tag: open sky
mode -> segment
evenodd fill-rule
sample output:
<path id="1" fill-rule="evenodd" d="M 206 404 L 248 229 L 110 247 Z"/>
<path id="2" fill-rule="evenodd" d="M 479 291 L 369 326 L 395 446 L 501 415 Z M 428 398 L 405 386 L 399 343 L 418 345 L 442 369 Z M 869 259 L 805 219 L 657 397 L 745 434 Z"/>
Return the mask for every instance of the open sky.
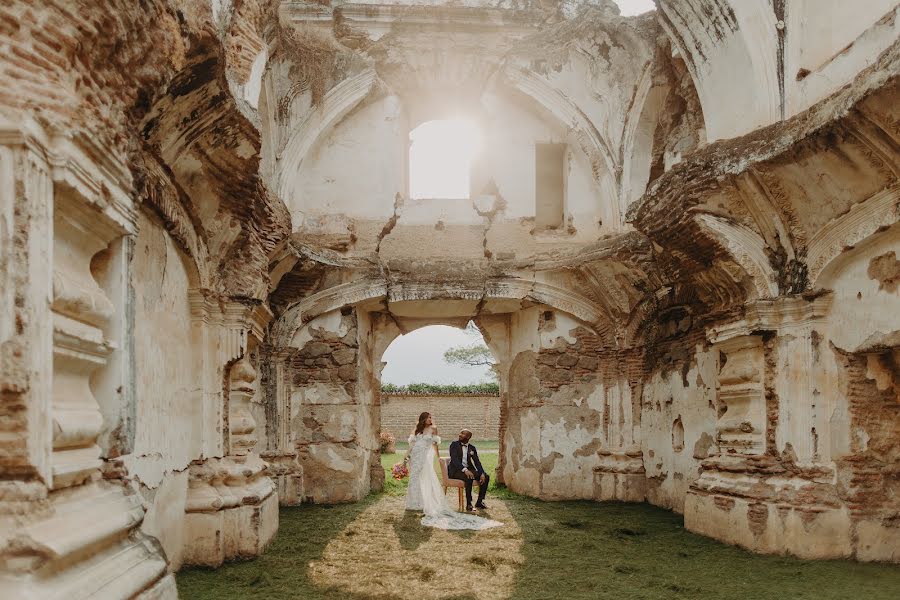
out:
<path id="1" fill-rule="evenodd" d="M 488 367 L 474 367 L 468 368 L 450 365 L 444 361 L 443 354 L 449 348 L 483 343 L 483 339 L 479 333 L 441 325 L 435 325 L 422 328 L 397 338 L 386 350 L 382 360 L 387 363 L 382 372 L 382 382 L 403 385 L 411 383 L 466 384 L 488 381 Z"/>
<path id="2" fill-rule="evenodd" d="M 641 14 L 650 10 L 654 10 L 655 6 L 652 0 L 615 0 L 616 4 L 619 6 L 622 16 L 629 16 Z"/>

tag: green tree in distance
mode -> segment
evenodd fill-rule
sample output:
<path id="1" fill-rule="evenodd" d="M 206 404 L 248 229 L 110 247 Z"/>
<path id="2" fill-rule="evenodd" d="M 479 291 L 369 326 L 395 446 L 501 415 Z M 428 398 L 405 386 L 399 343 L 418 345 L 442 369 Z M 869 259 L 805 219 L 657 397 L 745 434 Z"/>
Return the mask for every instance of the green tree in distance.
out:
<path id="1" fill-rule="evenodd" d="M 486 366 L 490 367 L 490 378 L 493 382 L 498 380 L 497 366 L 494 357 L 490 350 L 482 340 L 479 343 L 463 346 L 452 347 L 446 351 L 443 356 L 445 361 L 450 364 L 465 367 L 477 367 Z M 470 321 L 465 331 L 469 336 L 480 338 L 481 334 L 476 325 Z"/>

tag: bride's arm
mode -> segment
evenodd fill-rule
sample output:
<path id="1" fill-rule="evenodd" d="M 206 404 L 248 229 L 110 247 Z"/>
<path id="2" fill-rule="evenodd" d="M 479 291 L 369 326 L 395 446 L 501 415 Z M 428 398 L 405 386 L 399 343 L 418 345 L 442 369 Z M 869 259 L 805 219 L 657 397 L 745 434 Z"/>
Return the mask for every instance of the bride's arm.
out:
<path id="1" fill-rule="evenodd" d="M 436 426 L 432 431 L 434 449 L 435 451 L 435 456 L 440 460 L 440 454 L 439 445 L 441 442 L 441 438 L 437 434 L 438 432 Z"/>
<path id="2" fill-rule="evenodd" d="M 407 463 L 409 459 L 415 440 L 414 434 L 411 434 L 408 439 L 408 447 L 403 459 L 403 463 Z"/>

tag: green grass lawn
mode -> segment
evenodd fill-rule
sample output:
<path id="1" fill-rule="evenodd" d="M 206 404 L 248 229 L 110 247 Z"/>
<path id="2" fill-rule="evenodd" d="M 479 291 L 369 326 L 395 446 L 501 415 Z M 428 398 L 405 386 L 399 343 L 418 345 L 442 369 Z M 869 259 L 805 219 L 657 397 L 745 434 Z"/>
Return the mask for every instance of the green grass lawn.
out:
<path id="1" fill-rule="evenodd" d="M 900 599 L 900 566 L 842 561 L 807 561 L 789 557 L 758 555 L 687 532 L 679 514 L 642 504 L 577 502 L 549 503 L 515 495 L 501 488 L 489 491 L 490 516 L 504 522 L 505 526 L 481 532 L 449 532 L 420 527 L 418 515 L 402 510 L 406 483 L 389 480 L 385 491 L 355 504 L 332 506 L 316 505 L 282 508 L 278 535 L 264 555 L 251 561 L 230 563 L 217 570 L 185 569 L 176 576 L 181 597 L 187 600 L 261 598 L 272 600 L 291 599 L 364 600 L 403 598 L 440 598 L 449 600 L 634 599 L 787 600 L 868 599 Z M 482 456 L 486 469 L 493 471 L 497 454 Z M 381 457 L 388 470 L 403 454 Z"/>

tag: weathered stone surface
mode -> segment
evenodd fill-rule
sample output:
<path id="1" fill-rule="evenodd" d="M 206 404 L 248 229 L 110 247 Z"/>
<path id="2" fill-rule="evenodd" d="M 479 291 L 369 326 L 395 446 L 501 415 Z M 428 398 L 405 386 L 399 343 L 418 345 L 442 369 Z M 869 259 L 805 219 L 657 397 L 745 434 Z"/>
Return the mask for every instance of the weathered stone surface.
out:
<path id="1" fill-rule="evenodd" d="M 395 337 L 427 324 L 478 324 L 496 358 L 500 381 L 498 479 L 519 492 L 545 498 L 644 501 L 684 512 L 687 528 L 758 551 L 900 562 L 898 465 L 900 330 L 900 133 L 900 9 L 891 0 L 830 4 L 767 2 L 660 0 L 658 12 L 623 18 L 610 0 L 552 5 L 500 2 L 315 6 L 297 1 L 81 3 L 12 0 L 0 8 L 0 461 L 3 473 L 0 513 L 16 517 L 0 529 L 0 597 L 92 594 L 100 581 L 107 597 L 175 597 L 171 572 L 188 563 L 211 564 L 261 553 L 277 528 L 277 504 L 356 501 L 384 484 L 378 453 L 381 359 Z M 445 113 L 449 103 L 481 127 L 484 158 L 471 166 L 467 198 L 410 198 L 410 130 Z"/>

